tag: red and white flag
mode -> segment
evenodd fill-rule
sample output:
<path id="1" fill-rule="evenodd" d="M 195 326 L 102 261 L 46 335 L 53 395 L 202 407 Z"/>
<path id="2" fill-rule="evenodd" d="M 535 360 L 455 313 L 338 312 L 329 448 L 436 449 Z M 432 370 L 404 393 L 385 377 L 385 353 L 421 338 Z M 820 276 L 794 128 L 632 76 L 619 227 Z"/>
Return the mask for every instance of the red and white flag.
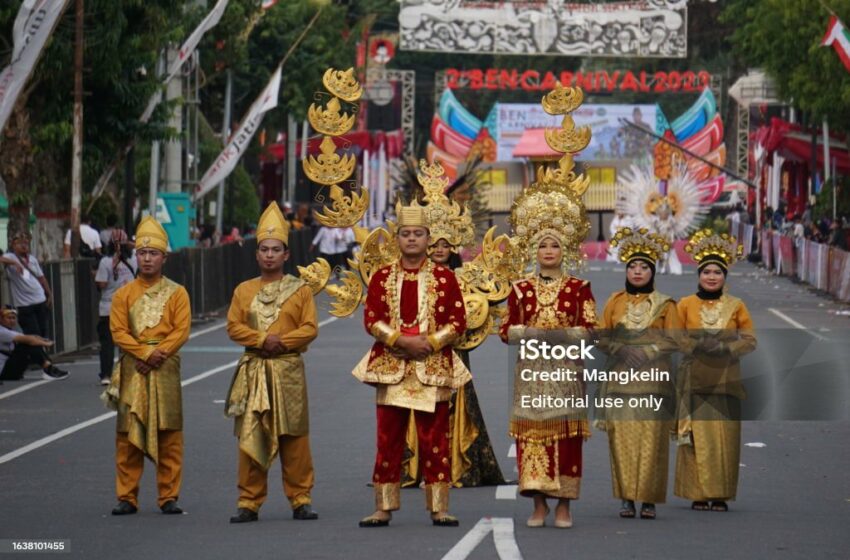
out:
<path id="1" fill-rule="evenodd" d="M 846 69 L 850 72 L 850 35 L 842 22 L 833 14 L 830 19 L 827 31 L 821 42 L 821 46 L 832 46 L 838 54 Z"/>
<path id="2" fill-rule="evenodd" d="M 279 0 L 262 0 L 262 1 L 261 5 L 262 9 L 267 10 L 274 6 L 277 2 Z"/>

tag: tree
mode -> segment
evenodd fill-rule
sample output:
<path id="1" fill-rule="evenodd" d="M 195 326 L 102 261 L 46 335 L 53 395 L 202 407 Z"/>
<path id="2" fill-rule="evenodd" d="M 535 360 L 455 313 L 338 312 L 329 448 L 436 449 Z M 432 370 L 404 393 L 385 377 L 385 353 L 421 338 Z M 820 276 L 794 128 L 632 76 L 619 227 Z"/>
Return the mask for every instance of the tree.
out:
<path id="1" fill-rule="evenodd" d="M 203 15 L 196 2 L 168 0 L 85 0 L 85 52 L 84 148 L 83 185 L 88 190 L 118 151 L 132 138 L 165 138 L 170 134 L 165 124 L 169 107 L 164 104 L 158 108 L 148 125 L 139 125 L 138 120 L 148 99 L 159 86 L 155 70 L 160 52 L 169 42 L 179 41 Z M 72 89 L 73 80 L 74 10 L 70 9 L 64 14 L 44 52 L 4 132 L 4 141 L 0 149 L 0 172 L 6 184 L 10 207 L 10 230 L 25 229 L 30 206 L 37 197 L 40 210 L 64 212 L 69 204 L 73 102 Z M 7 64 L 11 53 L 11 28 L 20 3 L 0 9 L 0 35 L 3 39 L 0 66 Z"/>
<path id="2" fill-rule="evenodd" d="M 818 123 L 824 118 L 828 119 L 831 129 L 843 132 L 850 130 L 850 75 L 833 49 L 820 46 L 830 15 L 820 0 L 732 0 L 724 11 L 722 21 L 736 24 L 731 40 L 737 54 L 753 67 L 762 67 L 775 80 L 781 96 L 810 116 L 810 122 Z M 843 21 L 850 19 L 850 0 L 829 0 L 828 3 Z"/>

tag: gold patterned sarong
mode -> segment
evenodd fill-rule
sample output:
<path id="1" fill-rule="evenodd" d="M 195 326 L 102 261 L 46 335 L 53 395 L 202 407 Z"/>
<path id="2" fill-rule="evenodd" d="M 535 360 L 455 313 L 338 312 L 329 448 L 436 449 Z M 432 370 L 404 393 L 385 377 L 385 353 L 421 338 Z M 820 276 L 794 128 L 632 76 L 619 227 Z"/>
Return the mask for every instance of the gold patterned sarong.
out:
<path id="1" fill-rule="evenodd" d="M 265 470 L 269 469 L 279 451 L 279 438 L 284 435 L 303 436 L 309 434 L 309 421 L 306 382 L 303 361 L 299 353 L 293 352 L 272 358 L 263 358 L 255 349 L 248 349 L 238 363 L 228 394 L 225 405 L 226 416 L 235 418 L 235 434 L 239 439 L 239 448 Z M 299 279 L 285 275 L 281 280 L 267 284 L 253 299 L 248 321 L 250 328 L 264 332 L 277 320 L 281 307 L 304 283 Z"/>
<path id="2" fill-rule="evenodd" d="M 106 404 L 118 412 L 117 432 L 127 432 L 129 441 L 154 462 L 158 464 L 158 430 L 182 430 L 182 396 L 180 378 L 180 359 L 178 355 L 169 356 L 160 367 L 144 375 L 136 370 L 136 357 L 123 352 L 113 369 L 110 385 L 101 397 Z M 141 332 L 160 323 L 166 304 L 179 285 L 164 277 L 159 282 L 145 291 L 144 295 L 134 302 L 129 311 L 131 332 L 137 340 L 141 340 Z M 155 347 L 161 341 L 150 340 L 142 342 Z"/>

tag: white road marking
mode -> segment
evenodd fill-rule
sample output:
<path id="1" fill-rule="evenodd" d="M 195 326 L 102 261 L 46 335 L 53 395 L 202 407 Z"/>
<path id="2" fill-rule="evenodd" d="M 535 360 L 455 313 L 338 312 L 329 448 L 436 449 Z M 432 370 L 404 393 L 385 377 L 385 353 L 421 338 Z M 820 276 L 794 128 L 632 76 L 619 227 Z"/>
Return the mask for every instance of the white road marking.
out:
<path id="1" fill-rule="evenodd" d="M 8 462 L 21 456 L 81 430 L 116 416 L 116 412 L 109 412 L 80 423 L 76 424 L 33 442 L 16 450 L 0 456 L 0 464 Z M 206 371 L 191 378 L 184 380 L 180 385 L 184 387 L 206 378 L 219 372 L 234 367 L 239 361 L 234 361 L 227 364 Z"/>
<path id="2" fill-rule="evenodd" d="M 35 388 L 50 382 L 59 381 L 55 379 L 48 380 L 39 380 L 35 382 L 26 384 L 9 391 L 0 393 L 0 400 Z M 189 339 L 191 339 L 224 327 L 227 322 L 222 322 L 217 324 L 190 334 Z M 66 365 L 69 367 L 84 365 L 94 365 L 99 364 L 99 361 L 89 361 L 71 362 Z M 317 324 L 320 327 L 338 320 L 338 317 L 331 316 Z M 202 348 L 198 349 L 186 348 L 185 350 L 190 353 L 195 351 L 210 352 L 210 350 Z M 215 350 L 220 352 L 229 353 L 229 349 Z M 234 348 L 232 352 L 239 352 L 239 348 Z"/>
<path id="3" fill-rule="evenodd" d="M 443 556 L 441 560 L 465 560 L 485 538 L 492 530 L 497 553 L 500 560 L 523 560 L 515 539 L 513 518 L 485 518 L 479 520 L 477 524 L 449 551 Z"/>
<path id="4" fill-rule="evenodd" d="M 804 325 L 796 321 L 787 315 L 777 309 L 773 308 L 768 308 L 768 311 L 786 322 L 792 326 L 809 334 L 813 337 L 823 341 L 828 339 L 814 332 L 808 328 Z"/>
<path id="5" fill-rule="evenodd" d="M 45 446 L 51 443 L 76 432 L 116 416 L 116 412 L 109 412 L 80 423 L 71 426 L 60 431 L 35 441 L 18 449 L 0 456 L 0 464 L 8 462 L 30 452 Z M 225 370 L 232 368 L 239 362 L 236 360 L 203 372 L 182 382 L 180 386 L 185 387 Z M 319 323 L 319 326 L 336 321 L 338 317 L 331 317 Z M 45 380 L 37 383 L 45 383 L 50 381 Z M 220 328 L 224 324 L 215 326 L 215 328 Z M 8 393 L 4 393 L 3 396 L 8 396 Z M 198 334 L 203 334 L 200 330 Z M 207 332 L 213 329 L 207 329 Z"/>
<path id="6" fill-rule="evenodd" d="M 518 487 L 517 485 L 500 485 L 496 487 L 495 499 L 500 500 L 516 500 Z"/>
<path id="7" fill-rule="evenodd" d="M 516 458 L 517 454 L 517 452 L 516 443 L 512 443 L 509 449 L 507 457 L 511 458 Z"/>
<path id="8" fill-rule="evenodd" d="M 30 383 L 24 385 L 14 389 L 6 392 L 0 393 L 0 400 L 10 397 L 16 394 L 19 394 L 26 391 L 56 380 L 51 379 L 49 380 L 41 380 Z"/>

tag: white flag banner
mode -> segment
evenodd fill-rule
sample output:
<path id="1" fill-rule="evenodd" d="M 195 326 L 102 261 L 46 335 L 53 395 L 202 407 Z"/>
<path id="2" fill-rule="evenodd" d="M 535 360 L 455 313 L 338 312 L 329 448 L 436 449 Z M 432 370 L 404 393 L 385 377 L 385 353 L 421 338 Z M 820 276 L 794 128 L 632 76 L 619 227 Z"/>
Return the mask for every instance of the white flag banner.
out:
<path id="1" fill-rule="evenodd" d="M 193 52 L 205 33 L 210 29 L 216 26 L 220 20 L 228 4 L 228 0 L 219 0 L 214 7 L 182 44 L 177 56 L 172 62 L 168 69 L 168 73 L 164 81 L 166 83 L 176 76 L 185 62 Z"/>
<path id="2" fill-rule="evenodd" d="M 10 63 L 0 74 L 0 132 L 4 128 L 18 98 L 34 68 L 42 50 L 68 4 L 68 0 L 24 0 L 16 17 L 13 27 L 13 49 Z"/>
<path id="3" fill-rule="evenodd" d="M 243 119 L 238 129 L 231 137 L 227 145 L 201 179 L 194 195 L 194 200 L 198 200 L 213 189 L 219 183 L 225 180 L 235 167 L 260 125 L 265 113 L 277 106 L 281 77 L 281 67 L 279 66 L 272 76 L 267 86 L 254 102 Z"/>
<path id="4" fill-rule="evenodd" d="M 219 0 L 213 8 L 184 42 L 175 58 L 170 66 L 162 84 L 166 84 L 177 74 L 196 48 L 206 31 L 216 26 L 220 20 L 227 6 L 229 0 Z M 92 204 L 105 189 L 120 162 L 133 146 L 135 142 L 131 141 L 115 159 L 99 178 L 92 191 Z M 147 123 L 150 119 L 155 108 L 162 101 L 163 93 L 159 87 L 156 92 L 151 96 L 143 113 L 139 118 L 139 122 Z"/>
<path id="5" fill-rule="evenodd" d="M 184 42 L 174 59 L 169 66 L 168 71 L 162 83 L 166 84 L 179 73 L 183 65 L 190 57 L 206 32 L 217 25 L 226 9 L 229 0 L 219 0 L 214 7 L 200 23 Z M 155 108 L 162 101 L 162 93 L 161 89 L 152 95 L 144 112 L 140 118 L 140 122 L 144 123 L 148 122 Z"/>

